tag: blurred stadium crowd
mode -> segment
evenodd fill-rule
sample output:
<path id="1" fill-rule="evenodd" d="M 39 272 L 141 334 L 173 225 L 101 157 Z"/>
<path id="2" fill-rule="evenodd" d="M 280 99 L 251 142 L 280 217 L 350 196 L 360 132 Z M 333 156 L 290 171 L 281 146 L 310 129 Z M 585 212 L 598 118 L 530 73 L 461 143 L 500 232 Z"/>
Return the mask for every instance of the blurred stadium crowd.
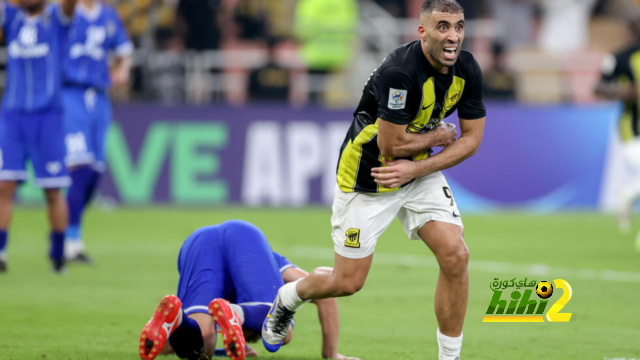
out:
<path id="1" fill-rule="evenodd" d="M 221 102 L 239 105 L 249 102 L 272 101 L 286 102 L 295 106 L 312 103 L 335 107 L 349 107 L 359 100 L 362 85 L 370 73 L 395 46 L 417 38 L 418 12 L 422 0 L 110 0 L 117 8 L 136 46 L 132 82 L 127 88 L 112 89 L 116 102 L 144 101 L 200 104 Z M 599 78 L 603 56 L 629 43 L 628 20 L 635 15 L 636 0 L 459 0 L 465 11 L 467 22 L 465 47 L 473 52 L 484 72 L 486 100 L 515 100 L 528 103 L 589 102 L 596 100 L 592 91 Z M 4 68 L 6 56 L 2 47 L 0 62 Z"/>

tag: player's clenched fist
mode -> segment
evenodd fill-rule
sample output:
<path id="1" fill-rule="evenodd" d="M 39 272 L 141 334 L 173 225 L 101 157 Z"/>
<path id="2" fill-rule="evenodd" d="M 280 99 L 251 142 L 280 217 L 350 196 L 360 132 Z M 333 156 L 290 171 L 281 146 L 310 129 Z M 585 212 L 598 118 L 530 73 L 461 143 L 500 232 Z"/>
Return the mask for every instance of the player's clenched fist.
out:
<path id="1" fill-rule="evenodd" d="M 455 124 L 443 122 L 434 131 L 438 132 L 440 141 L 435 144 L 435 146 L 447 147 L 451 144 L 456 141 L 458 133 L 457 132 L 457 128 Z"/>
<path id="2" fill-rule="evenodd" d="M 391 189 L 396 188 L 416 178 L 417 176 L 416 162 L 402 159 L 398 160 L 388 161 L 382 157 L 382 162 L 387 166 L 372 168 L 371 174 L 375 182 L 386 188 Z"/>

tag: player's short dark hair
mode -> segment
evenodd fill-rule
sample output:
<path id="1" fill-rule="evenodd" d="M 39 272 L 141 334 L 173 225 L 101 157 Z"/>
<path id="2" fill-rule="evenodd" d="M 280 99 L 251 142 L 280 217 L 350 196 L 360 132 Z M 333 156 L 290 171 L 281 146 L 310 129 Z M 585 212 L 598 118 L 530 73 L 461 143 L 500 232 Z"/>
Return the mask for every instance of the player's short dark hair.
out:
<path id="1" fill-rule="evenodd" d="M 454 14 L 464 13 L 464 10 L 460 4 L 455 0 L 425 0 L 422 5 L 420 11 L 421 14 L 425 14 L 430 13 L 435 11 L 447 13 Z"/>

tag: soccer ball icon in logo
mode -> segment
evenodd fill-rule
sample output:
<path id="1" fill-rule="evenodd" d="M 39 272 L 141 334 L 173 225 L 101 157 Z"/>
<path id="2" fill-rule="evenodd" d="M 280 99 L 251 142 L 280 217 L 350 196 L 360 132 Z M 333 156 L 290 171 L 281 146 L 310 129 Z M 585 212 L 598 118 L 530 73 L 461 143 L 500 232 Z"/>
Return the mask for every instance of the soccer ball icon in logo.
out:
<path id="1" fill-rule="evenodd" d="M 542 281 L 536 285 L 536 293 L 540 298 L 545 299 L 549 298 L 552 295 L 553 291 L 553 287 L 551 283 L 547 281 Z"/>

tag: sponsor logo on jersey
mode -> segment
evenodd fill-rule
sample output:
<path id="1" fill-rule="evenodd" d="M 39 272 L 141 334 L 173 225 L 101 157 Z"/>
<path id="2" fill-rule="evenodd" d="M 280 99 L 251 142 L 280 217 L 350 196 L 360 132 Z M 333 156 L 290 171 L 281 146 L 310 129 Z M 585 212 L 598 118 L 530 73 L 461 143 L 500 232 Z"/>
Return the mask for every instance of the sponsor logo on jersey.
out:
<path id="1" fill-rule="evenodd" d="M 9 43 L 8 50 L 9 56 L 13 58 L 35 58 L 44 57 L 48 55 L 50 49 L 48 44 L 44 43 L 40 44 L 37 43 L 38 39 L 38 28 L 32 25 L 24 25 L 20 30 L 17 38 Z"/>
<path id="2" fill-rule="evenodd" d="M 448 101 L 455 104 L 458 100 L 460 96 L 461 92 L 459 91 L 457 91 L 453 93 L 448 97 Z"/>
<path id="3" fill-rule="evenodd" d="M 87 56 L 97 61 L 102 60 L 105 56 L 105 52 L 102 46 L 106 39 L 107 29 L 103 26 L 90 25 L 86 31 L 86 38 L 84 43 L 77 43 L 72 46 L 69 51 L 69 55 L 72 60 L 83 56 Z"/>

